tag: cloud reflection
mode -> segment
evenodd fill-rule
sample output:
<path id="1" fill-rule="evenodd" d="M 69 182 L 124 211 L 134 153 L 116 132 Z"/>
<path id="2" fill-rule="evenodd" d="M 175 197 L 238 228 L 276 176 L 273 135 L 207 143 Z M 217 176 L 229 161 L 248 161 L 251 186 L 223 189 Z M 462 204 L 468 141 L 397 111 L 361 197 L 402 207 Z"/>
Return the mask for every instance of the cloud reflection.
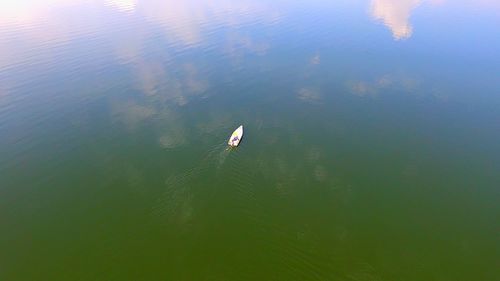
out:
<path id="1" fill-rule="evenodd" d="M 410 21 L 411 11 L 421 4 L 423 0 L 372 0 L 371 7 L 371 14 L 375 19 L 383 22 L 391 31 L 395 40 L 408 39 L 412 34 L 413 30 Z"/>
<path id="2" fill-rule="evenodd" d="M 255 1 L 232 1 L 226 0 L 212 1 L 208 0 L 196 1 L 182 1 L 166 0 L 164 1 L 157 1 L 139 2 L 136 8 L 137 12 L 150 22 L 161 25 L 167 33 L 167 36 L 176 38 L 178 42 L 187 45 L 196 45 L 202 42 L 206 33 L 204 29 L 208 27 L 211 29 L 215 28 L 237 26 L 243 24 L 250 24 L 261 21 L 274 21 L 279 17 L 268 5 Z"/>
<path id="3" fill-rule="evenodd" d="M 395 40 L 403 40 L 411 37 L 413 32 L 413 28 L 410 21 L 411 13 L 419 6 L 424 3 L 432 5 L 439 5 L 444 4 L 446 0 L 372 0 L 371 5 L 370 12 L 373 18 L 384 23 L 391 31 Z M 483 1 L 473 1 L 474 5 L 485 6 L 489 0 Z"/>
<path id="4" fill-rule="evenodd" d="M 170 65 L 171 70 L 159 62 L 151 61 L 147 61 L 139 57 L 133 67 L 135 75 L 137 89 L 147 96 L 157 96 L 159 100 L 181 106 L 186 105 L 192 96 L 198 96 L 206 92 L 209 87 L 209 82 L 200 75 L 197 66 L 191 63 L 179 64 Z"/>
<path id="5" fill-rule="evenodd" d="M 0 61 L 0 66 L 24 63 L 25 53 L 36 51 L 38 55 L 31 60 L 41 59 L 45 62 L 50 61 L 52 48 L 56 45 L 67 45 L 82 38 L 91 39 L 111 38 L 113 42 L 118 39 L 117 44 L 122 45 L 119 56 L 127 59 L 135 55 L 143 47 L 142 43 L 157 35 L 158 30 L 172 45 L 181 45 L 185 48 L 212 43 L 207 41 L 212 31 L 236 28 L 246 25 L 277 22 L 281 16 L 269 4 L 258 1 L 201 0 L 195 1 L 151 0 L 147 1 L 125 0 L 82 1 L 48 0 L 40 3 L 29 0 L 0 1 Z M 259 54 L 267 51 L 268 45 L 260 42 L 256 42 L 250 38 L 244 38 L 240 43 L 246 48 L 252 49 Z M 22 38 L 25 44 L 21 44 L 11 38 Z M 147 23 L 149 28 L 141 28 Z M 109 9 L 101 9 L 103 5 Z"/>
<path id="6" fill-rule="evenodd" d="M 310 88 L 301 88 L 298 92 L 298 93 L 297 97 L 301 100 L 305 102 L 312 103 L 319 103 L 321 100 L 321 94 L 317 90 Z"/>
<path id="7" fill-rule="evenodd" d="M 412 92 L 416 89 L 418 85 L 418 81 L 412 78 L 402 75 L 391 75 L 387 74 L 370 81 L 352 81 L 348 82 L 348 87 L 353 95 L 361 97 L 375 97 L 379 95 L 379 93 L 386 91 L 390 89 L 394 89 L 401 90 L 405 92 Z"/>
<path id="8" fill-rule="evenodd" d="M 147 119 L 156 114 L 155 110 L 148 106 L 138 104 L 132 101 L 117 101 L 111 103 L 111 113 L 113 117 L 119 122 L 123 123 L 128 129 L 132 131 L 136 129 L 141 122 Z"/>
<path id="9" fill-rule="evenodd" d="M 310 62 L 312 65 L 316 65 L 320 64 L 321 60 L 321 58 L 319 54 L 317 54 L 311 58 Z"/>

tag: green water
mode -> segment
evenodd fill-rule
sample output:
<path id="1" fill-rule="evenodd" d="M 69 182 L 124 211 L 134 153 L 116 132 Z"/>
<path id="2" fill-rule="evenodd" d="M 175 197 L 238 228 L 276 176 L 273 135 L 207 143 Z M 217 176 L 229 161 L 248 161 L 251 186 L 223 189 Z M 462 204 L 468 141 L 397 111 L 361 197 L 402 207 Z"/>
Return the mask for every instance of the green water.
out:
<path id="1" fill-rule="evenodd" d="M 52 0 L 42 2 L 21 0 L 0 2 L 0 280 L 388 280 L 489 280 L 499 280 L 500 153 L 500 5 L 495 1 L 430 1 L 408 0 L 341 1 L 177 1 L 143 0 L 74 1 Z M 246 134 L 238 148 L 227 150 L 227 138 L 242 123 Z"/>

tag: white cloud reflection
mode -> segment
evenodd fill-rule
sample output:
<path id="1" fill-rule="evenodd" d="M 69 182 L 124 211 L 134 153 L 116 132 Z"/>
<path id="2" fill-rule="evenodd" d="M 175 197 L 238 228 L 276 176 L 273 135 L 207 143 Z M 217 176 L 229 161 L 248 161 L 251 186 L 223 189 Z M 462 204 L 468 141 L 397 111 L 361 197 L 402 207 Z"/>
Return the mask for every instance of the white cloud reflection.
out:
<path id="1" fill-rule="evenodd" d="M 399 40 L 409 38 L 412 34 L 413 29 L 410 22 L 411 11 L 416 8 L 423 0 L 373 0 L 371 6 L 371 13 L 374 18 L 383 22 L 392 32 L 394 39 Z"/>
<path id="2" fill-rule="evenodd" d="M 403 40 L 411 37 L 413 33 L 413 28 L 410 20 L 413 10 L 425 3 L 432 5 L 439 5 L 444 4 L 446 0 L 372 0 L 371 5 L 370 12 L 373 18 L 382 22 L 390 29 L 395 40 Z M 474 5 L 485 5 L 483 4 L 479 4 L 480 1 L 474 2 Z M 470 0 L 462 1 L 466 3 Z"/>

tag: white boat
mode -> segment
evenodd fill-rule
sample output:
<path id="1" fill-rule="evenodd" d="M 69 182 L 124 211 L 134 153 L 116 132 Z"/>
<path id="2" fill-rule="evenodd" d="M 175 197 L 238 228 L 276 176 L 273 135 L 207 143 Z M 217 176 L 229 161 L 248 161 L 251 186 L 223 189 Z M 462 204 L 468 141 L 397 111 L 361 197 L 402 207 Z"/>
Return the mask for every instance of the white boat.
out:
<path id="1" fill-rule="evenodd" d="M 238 146 L 243 136 L 243 127 L 241 124 L 232 134 L 228 141 L 228 145 L 232 146 L 230 147 L 234 147 Z"/>

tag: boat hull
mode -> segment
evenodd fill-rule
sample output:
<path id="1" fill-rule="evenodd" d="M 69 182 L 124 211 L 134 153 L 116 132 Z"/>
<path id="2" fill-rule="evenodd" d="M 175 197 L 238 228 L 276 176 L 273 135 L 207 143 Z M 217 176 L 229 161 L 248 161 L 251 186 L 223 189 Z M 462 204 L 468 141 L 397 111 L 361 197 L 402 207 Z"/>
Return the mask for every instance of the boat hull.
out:
<path id="1" fill-rule="evenodd" d="M 237 147 L 239 144 L 243 136 L 243 126 L 241 125 L 234 131 L 228 141 L 228 145 L 232 147 Z"/>

